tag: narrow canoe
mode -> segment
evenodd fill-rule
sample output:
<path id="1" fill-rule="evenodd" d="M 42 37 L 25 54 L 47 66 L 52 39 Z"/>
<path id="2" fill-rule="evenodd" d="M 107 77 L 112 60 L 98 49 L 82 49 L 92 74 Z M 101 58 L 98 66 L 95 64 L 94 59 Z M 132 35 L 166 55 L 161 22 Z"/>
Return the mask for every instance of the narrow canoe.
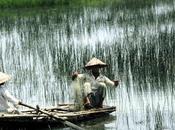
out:
<path id="1" fill-rule="evenodd" d="M 37 111 L 31 110 L 26 110 L 19 114 L 8 114 L 0 113 L 0 126 L 3 127 L 28 127 L 26 128 L 33 127 L 46 127 L 51 126 L 62 127 L 62 124 L 52 118 L 47 116 L 47 115 L 40 113 L 35 112 Z M 50 108 L 42 108 L 40 109 L 48 112 L 50 112 L 49 113 L 57 116 L 76 124 L 77 123 L 79 123 L 83 121 L 87 121 L 93 119 L 106 116 L 115 111 L 116 111 L 116 107 L 112 106 L 103 106 L 103 108 L 94 109 L 78 111 L 73 110 L 73 105 L 71 104 L 61 104 L 56 107 Z"/>

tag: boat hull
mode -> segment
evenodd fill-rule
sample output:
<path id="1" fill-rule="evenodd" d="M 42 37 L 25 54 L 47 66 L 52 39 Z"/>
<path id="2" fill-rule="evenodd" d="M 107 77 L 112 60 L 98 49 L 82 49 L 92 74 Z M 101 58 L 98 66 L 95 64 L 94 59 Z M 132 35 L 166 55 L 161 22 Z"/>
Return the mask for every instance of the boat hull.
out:
<path id="1" fill-rule="evenodd" d="M 22 114 L 0 114 L 0 124 L 1 128 L 8 127 L 16 128 L 19 127 L 31 128 L 48 127 L 54 126 L 56 127 L 60 127 L 65 126 L 57 120 L 54 119 L 46 115 L 41 113 L 37 113 L 36 111 L 32 110 L 25 110 L 27 111 L 22 111 Z M 72 109 L 72 105 L 66 104 L 61 104 L 56 107 L 50 108 L 42 108 L 42 110 L 46 111 L 56 116 L 76 124 L 81 122 L 83 121 L 87 121 L 98 118 L 102 117 L 107 116 L 111 113 L 115 111 L 116 111 L 116 107 L 114 107 L 104 106 L 103 108 L 93 109 L 88 110 L 76 111 Z"/>

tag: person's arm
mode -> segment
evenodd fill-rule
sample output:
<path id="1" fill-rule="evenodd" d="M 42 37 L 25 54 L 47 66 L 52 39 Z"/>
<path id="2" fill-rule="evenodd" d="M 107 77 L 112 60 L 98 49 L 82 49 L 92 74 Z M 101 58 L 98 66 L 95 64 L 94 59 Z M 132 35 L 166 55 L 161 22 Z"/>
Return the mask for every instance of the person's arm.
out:
<path id="1" fill-rule="evenodd" d="M 105 77 L 105 83 L 110 86 L 114 86 L 114 87 L 118 86 L 119 82 L 118 80 L 111 81 L 109 78 Z"/>
<path id="2" fill-rule="evenodd" d="M 78 76 L 79 79 L 84 80 L 86 79 L 86 75 L 85 74 L 81 74 L 78 72 L 74 72 L 72 75 L 72 80 L 75 80 Z"/>
<path id="3" fill-rule="evenodd" d="M 4 90 L 4 92 L 3 96 L 10 102 L 15 105 L 17 105 L 20 101 L 10 94 L 8 90 Z"/>

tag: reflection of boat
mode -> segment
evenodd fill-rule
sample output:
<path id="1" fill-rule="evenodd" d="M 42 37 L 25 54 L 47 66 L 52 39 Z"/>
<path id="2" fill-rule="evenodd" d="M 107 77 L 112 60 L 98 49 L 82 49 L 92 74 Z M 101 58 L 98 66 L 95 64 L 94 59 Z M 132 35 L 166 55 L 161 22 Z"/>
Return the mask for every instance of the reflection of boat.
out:
<path id="1" fill-rule="evenodd" d="M 98 130 L 96 129 L 101 130 L 105 130 L 106 129 L 106 125 L 110 125 L 110 127 L 115 120 L 116 120 L 116 116 L 112 115 L 107 115 L 109 116 L 105 116 L 102 118 L 98 118 L 84 122 L 83 121 L 83 125 L 87 126 L 86 127 L 86 129 L 91 130 Z"/>
<path id="2" fill-rule="evenodd" d="M 46 115 L 41 113 L 37 113 L 36 111 L 32 110 L 26 110 L 19 114 L 0 114 L 0 126 L 3 127 L 3 126 L 8 127 L 16 127 L 20 126 L 25 127 L 40 127 L 57 126 L 61 126 L 61 123 Z M 93 119 L 107 115 L 110 113 L 115 111 L 117 107 L 113 107 L 105 106 L 102 108 L 86 110 L 78 111 L 73 110 L 73 105 L 69 104 L 61 104 L 57 106 L 59 107 L 50 108 L 46 108 L 40 109 L 48 112 L 50 112 L 49 113 L 62 118 L 69 121 L 74 123 L 78 123 L 81 121 L 85 121 Z"/>

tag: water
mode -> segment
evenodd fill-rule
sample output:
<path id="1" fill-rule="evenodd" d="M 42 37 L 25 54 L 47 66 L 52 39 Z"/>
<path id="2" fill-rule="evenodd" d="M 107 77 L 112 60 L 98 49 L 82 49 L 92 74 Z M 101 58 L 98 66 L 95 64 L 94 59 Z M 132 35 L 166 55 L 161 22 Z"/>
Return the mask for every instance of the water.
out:
<path id="1" fill-rule="evenodd" d="M 158 130 L 162 129 L 171 130 L 175 129 L 175 116 L 174 111 L 175 103 L 174 82 L 175 65 L 175 45 L 174 41 L 175 37 L 175 15 L 175 2 L 170 0 L 166 2 L 160 1 L 148 1 L 114 2 L 114 4 L 95 6 L 73 6 L 66 5 L 56 8 L 33 9 L 7 10 L 2 11 L 0 23 L 0 69 L 12 75 L 12 79 L 7 85 L 8 89 L 17 97 L 26 103 L 34 106 L 37 104 L 42 107 L 47 106 L 54 106 L 59 103 L 72 103 L 71 73 L 77 70 L 81 72 L 86 71 L 82 68 L 88 60 L 95 56 L 110 65 L 105 69 L 101 71 L 111 79 L 120 79 L 120 85 L 115 89 L 109 90 L 108 95 L 105 100 L 105 104 L 117 107 L 117 111 L 111 114 L 110 117 L 106 117 L 103 121 L 99 119 L 92 122 L 88 122 L 80 125 L 88 129 L 123 130 Z M 59 128 L 52 128 L 57 130 Z"/>

